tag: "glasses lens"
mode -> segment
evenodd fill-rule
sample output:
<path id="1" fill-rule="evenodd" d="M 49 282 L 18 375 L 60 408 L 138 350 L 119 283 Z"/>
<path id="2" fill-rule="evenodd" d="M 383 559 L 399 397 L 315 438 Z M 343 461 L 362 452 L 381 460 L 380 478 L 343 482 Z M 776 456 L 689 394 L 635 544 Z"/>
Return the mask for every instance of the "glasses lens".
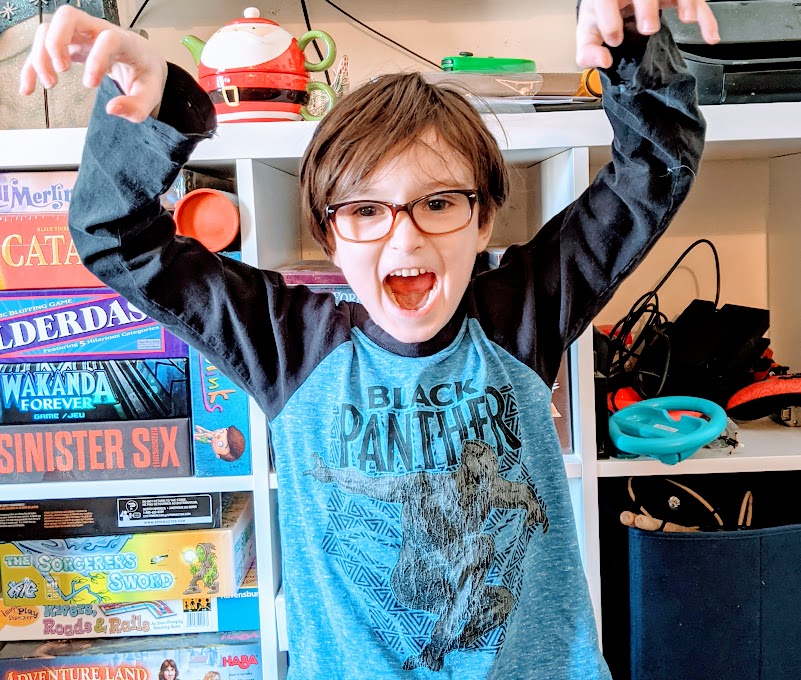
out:
<path id="1" fill-rule="evenodd" d="M 471 203 L 467 195 L 460 193 L 451 193 L 447 192 L 426 197 L 412 207 L 412 214 L 415 221 L 422 230 L 431 233 L 445 233 L 465 226 L 471 218 Z"/>
<path id="2" fill-rule="evenodd" d="M 392 224 L 392 212 L 390 208 L 379 203 L 363 201 L 346 204 L 337 209 L 334 215 L 335 224 L 342 237 L 357 241 L 367 241 L 382 238 L 390 231 Z"/>

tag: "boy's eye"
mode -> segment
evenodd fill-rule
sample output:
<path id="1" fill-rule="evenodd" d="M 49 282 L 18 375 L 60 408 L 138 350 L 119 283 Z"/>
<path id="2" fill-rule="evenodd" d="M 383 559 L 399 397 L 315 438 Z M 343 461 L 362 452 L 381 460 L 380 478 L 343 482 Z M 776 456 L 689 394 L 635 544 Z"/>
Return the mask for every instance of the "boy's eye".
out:
<path id="1" fill-rule="evenodd" d="M 383 205 L 375 203 L 358 203 L 346 207 L 346 213 L 347 217 L 362 219 L 367 219 L 381 217 L 386 214 L 388 209 Z"/>
<path id="2" fill-rule="evenodd" d="M 452 197 L 448 195 L 437 196 L 429 197 L 424 204 L 424 209 L 433 212 L 439 212 L 447 210 L 455 205 Z"/>

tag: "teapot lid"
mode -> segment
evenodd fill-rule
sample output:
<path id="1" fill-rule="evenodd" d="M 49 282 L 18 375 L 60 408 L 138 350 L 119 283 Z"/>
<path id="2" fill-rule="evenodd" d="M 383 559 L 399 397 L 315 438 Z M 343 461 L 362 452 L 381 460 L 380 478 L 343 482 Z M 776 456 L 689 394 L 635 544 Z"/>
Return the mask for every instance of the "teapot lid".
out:
<path id="1" fill-rule="evenodd" d="M 241 17 L 232 21 L 226 25 L 246 24 L 257 23 L 278 26 L 276 22 L 267 19 L 261 18 L 259 9 L 255 7 L 249 7 L 244 10 L 242 19 Z"/>

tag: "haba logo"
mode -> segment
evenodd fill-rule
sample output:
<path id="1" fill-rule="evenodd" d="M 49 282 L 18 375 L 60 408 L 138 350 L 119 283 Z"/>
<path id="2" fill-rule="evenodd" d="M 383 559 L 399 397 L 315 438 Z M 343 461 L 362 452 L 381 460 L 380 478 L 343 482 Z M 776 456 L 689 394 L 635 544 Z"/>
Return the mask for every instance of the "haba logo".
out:
<path id="1" fill-rule="evenodd" d="M 257 657 L 254 655 L 244 655 L 238 656 L 224 656 L 222 665 L 225 667 L 231 667 L 236 666 L 243 670 L 255 665 L 259 664 Z"/>
<path id="2" fill-rule="evenodd" d="M 495 633 L 496 639 L 483 645 L 497 650 L 506 620 L 515 605 L 521 589 L 520 563 L 530 536 L 538 526 L 546 533 L 549 525 L 545 504 L 532 484 L 525 481 L 511 481 L 500 475 L 498 453 L 485 441 L 471 440 L 463 441 L 459 465 L 453 470 L 421 471 L 404 474 L 367 475 L 355 469 L 330 467 L 318 456 L 315 467 L 305 472 L 322 484 L 333 484 L 343 493 L 399 506 L 401 540 L 398 557 L 388 579 L 379 573 L 374 581 L 361 574 L 361 582 L 386 590 L 387 584 L 396 602 L 386 603 L 390 611 L 414 610 L 426 616 L 405 616 L 420 628 L 415 630 L 379 629 L 375 633 L 404 657 L 403 666 L 408 671 L 422 666 L 439 672 L 448 653 L 481 647 L 480 641 Z M 359 544 L 365 539 L 356 526 L 365 513 L 362 508 L 351 517 L 337 518 Z M 346 553 L 351 536 L 340 535 L 325 542 L 337 545 L 338 554 Z M 397 532 L 390 525 L 379 537 L 385 546 Z M 347 504 L 340 498 L 329 505 L 329 511 Z M 502 541 L 504 554 L 499 555 L 495 537 Z M 378 523 L 374 517 L 367 517 L 374 527 Z M 391 618 L 377 616 L 374 620 Z"/>

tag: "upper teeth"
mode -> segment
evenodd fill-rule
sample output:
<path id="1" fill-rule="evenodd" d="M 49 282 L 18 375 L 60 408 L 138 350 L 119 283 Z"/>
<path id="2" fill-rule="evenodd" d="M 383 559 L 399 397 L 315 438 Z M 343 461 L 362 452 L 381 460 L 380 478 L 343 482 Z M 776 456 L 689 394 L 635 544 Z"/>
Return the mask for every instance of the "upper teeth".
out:
<path id="1" fill-rule="evenodd" d="M 390 272 L 390 276 L 400 276 L 404 277 L 415 276 L 422 274 L 428 273 L 428 270 L 423 268 L 413 268 L 409 269 L 401 269 Z"/>

